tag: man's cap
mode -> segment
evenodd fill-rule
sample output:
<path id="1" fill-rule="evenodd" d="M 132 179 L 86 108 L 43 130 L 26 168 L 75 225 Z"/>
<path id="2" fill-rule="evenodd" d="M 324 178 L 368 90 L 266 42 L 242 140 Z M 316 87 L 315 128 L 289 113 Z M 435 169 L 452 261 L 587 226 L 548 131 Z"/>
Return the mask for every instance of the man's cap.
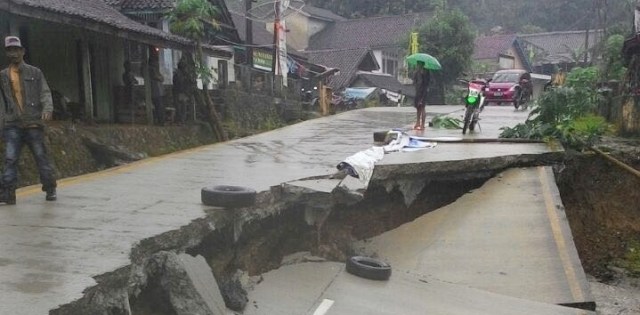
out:
<path id="1" fill-rule="evenodd" d="M 10 47 L 20 47 L 22 48 L 21 42 L 19 38 L 15 36 L 8 36 L 6 37 L 5 38 L 5 48 Z"/>

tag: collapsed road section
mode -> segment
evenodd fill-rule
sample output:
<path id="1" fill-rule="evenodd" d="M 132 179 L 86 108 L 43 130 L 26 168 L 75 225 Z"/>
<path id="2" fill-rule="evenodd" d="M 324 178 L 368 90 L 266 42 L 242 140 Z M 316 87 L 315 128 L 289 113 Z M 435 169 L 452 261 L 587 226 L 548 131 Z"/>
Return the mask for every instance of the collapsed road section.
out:
<path id="1" fill-rule="evenodd" d="M 336 301 L 337 314 L 370 314 L 371 309 L 361 308 L 356 313 L 349 305 L 365 299 L 375 308 L 386 308 L 404 314 L 415 314 L 402 299 L 381 299 L 375 295 L 340 294 L 345 286 L 351 292 L 375 292 L 370 285 L 342 272 L 347 257 L 359 254 L 376 257 L 390 262 L 395 271 L 389 280 L 391 287 L 377 293 L 391 296 L 404 294 L 408 280 L 415 292 L 461 292 L 474 298 L 462 307 L 454 300 L 440 299 L 451 308 L 484 310 L 481 314 L 509 314 L 509 310 L 537 309 L 546 314 L 589 314 L 594 307 L 566 222 L 550 168 L 539 165 L 562 164 L 562 152 L 540 144 L 520 148 L 516 145 L 493 144 L 480 150 L 469 145 L 449 144 L 448 151 L 464 150 L 468 159 L 452 160 L 432 154 L 425 161 L 425 155 L 411 154 L 390 155 L 377 165 L 368 187 L 351 177 L 340 174 L 302 179 L 281 184 L 258 194 L 255 206 L 238 209 L 208 208 L 206 216 L 176 230 L 143 240 L 132 249 L 131 264 L 96 278 L 97 285 L 87 290 L 82 298 L 53 310 L 51 314 L 123 314 L 146 315 L 239 313 L 244 314 L 307 314 L 326 300 Z M 287 271 L 291 266 L 313 263 L 313 275 Z M 431 304 L 437 309 L 448 309 L 446 304 Z M 572 305 L 571 310 L 557 305 Z M 485 301 L 500 301 L 496 305 Z"/>

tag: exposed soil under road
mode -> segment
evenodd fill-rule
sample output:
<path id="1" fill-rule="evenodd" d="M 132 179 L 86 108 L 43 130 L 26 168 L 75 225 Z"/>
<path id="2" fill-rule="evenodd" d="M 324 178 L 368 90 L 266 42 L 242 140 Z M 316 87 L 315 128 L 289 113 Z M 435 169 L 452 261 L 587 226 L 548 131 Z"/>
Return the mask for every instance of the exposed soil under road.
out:
<path id="1" fill-rule="evenodd" d="M 556 172 L 558 185 L 577 249 L 585 270 L 592 279 L 592 289 L 597 302 L 599 314 L 640 314 L 640 285 L 640 210 L 640 179 L 595 153 L 568 153 L 564 166 Z M 636 169 L 640 169 L 640 141 L 623 140 L 609 138 L 601 144 L 600 149 Z"/>

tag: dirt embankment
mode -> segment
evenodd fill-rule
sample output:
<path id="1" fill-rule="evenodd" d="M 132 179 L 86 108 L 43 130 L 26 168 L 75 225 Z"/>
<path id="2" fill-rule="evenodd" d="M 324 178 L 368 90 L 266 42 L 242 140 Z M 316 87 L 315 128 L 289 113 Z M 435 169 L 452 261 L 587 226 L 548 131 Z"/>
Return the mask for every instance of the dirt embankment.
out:
<path id="1" fill-rule="evenodd" d="M 170 126 L 160 127 L 144 125 L 93 125 L 75 124 L 55 121 L 48 126 L 45 141 L 57 173 L 58 179 L 80 175 L 123 164 L 148 157 L 156 156 L 212 143 L 213 139 L 209 130 L 200 124 L 196 124 L 185 126 Z M 30 152 L 23 152 L 19 164 L 19 186 L 25 186 L 39 183 L 37 168 Z M 4 152 L 4 143 L 0 142 L 0 152 Z M 0 154 L 0 163 L 4 164 L 4 156 Z M 29 151 L 25 147 L 23 151 Z"/>
<path id="2" fill-rule="evenodd" d="M 637 177 L 599 156 L 594 154 L 568 153 L 564 168 L 557 173 L 558 185 L 580 257 L 586 272 L 604 282 L 614 281 L 623 273 L 634 276 L 640 276 L 640 178 Z M 618 159 L 636 169 L 640 169 L 640 149 L 635 142 L 609 140 L 601 149 L 609 152 Z"/>

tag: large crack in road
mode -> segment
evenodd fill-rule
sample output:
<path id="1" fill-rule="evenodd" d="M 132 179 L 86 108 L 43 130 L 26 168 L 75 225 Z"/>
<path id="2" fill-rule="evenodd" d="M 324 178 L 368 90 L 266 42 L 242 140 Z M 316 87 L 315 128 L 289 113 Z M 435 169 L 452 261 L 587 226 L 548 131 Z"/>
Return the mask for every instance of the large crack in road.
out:
<path id="1" fill-rule="evenodd" d="M 561 155 L 557 154 L 507 156 L 443 163 L 434 167 L 428 167 L 420 163 L 401 166 L 390 164 L 380 167 L 367 188 L 350 189 L 345 183 L 350 179 L 332 176 L 309 178 L 272 187 L 270 191 L 260 192 L 255 207 L 230 210 L 211 208 L 205 216 L 180 229 L 141 241 L 131 252 L 132 264 L 96 278 L 98 285 L 87 290 L 83 298 L 52 311 L 51 314 L 131 314 L 136 315 L 193 314 L 199 310 L 208 315 L 215 298 L 203 299 L 202 288 L 190 284 L 188 279 L 211 278 L 217 282 L 206 292 L 219 291 L 208 296 L 218 296 L 225 301 L 223 307 L 242 312 L 248 302 L 246 288 L 249 279 L 259 279 L 261 274 L 279 268 L 288 255 L 303 252 L 331 261 L 342 262 L 355 253 L 353 242 L 381 234 L 455 201 L 462 196 L 479 187 L 500 172 L 511 167 L 535 166 L 561 162 Z M 211 274 L 189 277 L 189 270 L 205 261 Z M 202 261 L 185 263 L 184 252 L 191 257 L 203 257 Z"/>

